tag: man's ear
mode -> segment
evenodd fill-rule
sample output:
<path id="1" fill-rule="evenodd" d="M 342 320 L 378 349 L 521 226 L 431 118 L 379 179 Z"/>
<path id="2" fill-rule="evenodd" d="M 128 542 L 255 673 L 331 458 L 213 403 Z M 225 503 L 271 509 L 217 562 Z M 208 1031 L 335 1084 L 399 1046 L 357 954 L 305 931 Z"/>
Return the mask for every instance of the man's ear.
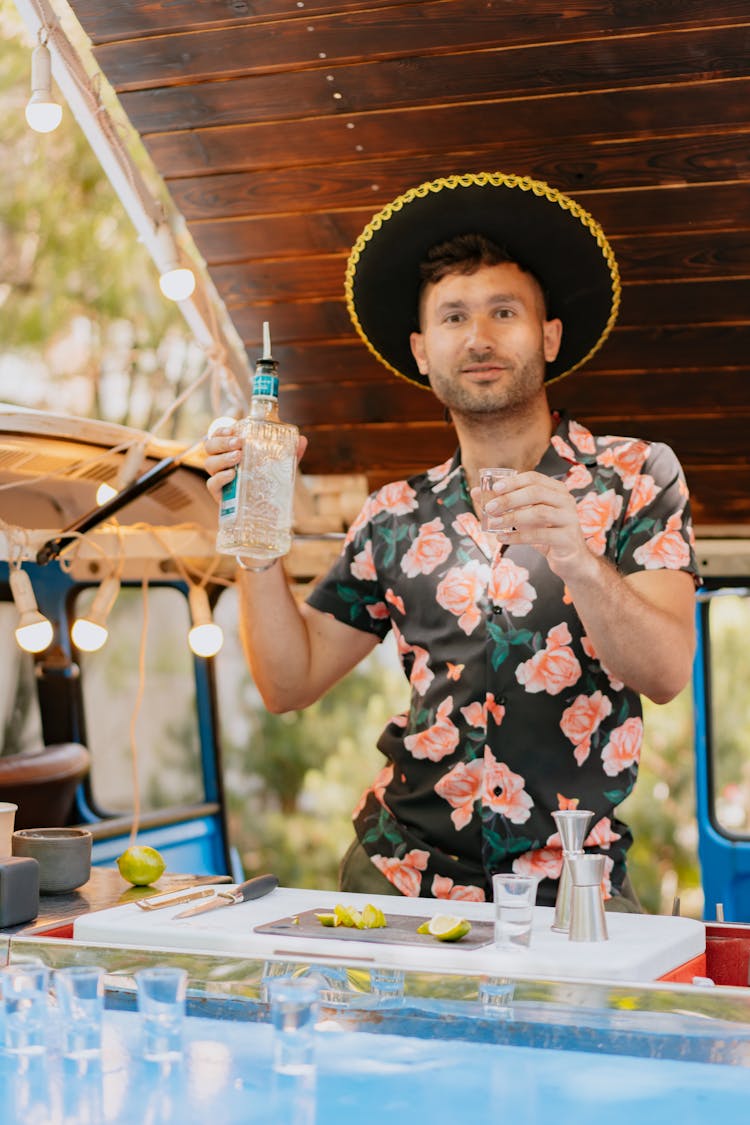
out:
<path id="1" fill-rule="evenodd" d="M 544 357 L 547 363 L 552 362 L 557 358 L 561 343 L 563 327 L 560 319 L 553 319 L 544 322 L 543 327 Z"/>
<path id="2" fill-rule="evenodd" d="M 420 373 L 425 376 L 429 375 L 428 365 L 425 353 L 423 334 L 414 331 L 410 336 L 410 344 L 411 350 Z"/>

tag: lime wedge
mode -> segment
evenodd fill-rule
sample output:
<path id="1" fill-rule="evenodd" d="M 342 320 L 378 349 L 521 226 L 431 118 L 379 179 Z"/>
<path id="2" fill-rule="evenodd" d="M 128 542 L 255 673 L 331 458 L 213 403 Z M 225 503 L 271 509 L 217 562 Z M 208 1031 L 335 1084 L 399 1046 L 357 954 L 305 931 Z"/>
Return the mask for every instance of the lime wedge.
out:
<path id="1" fill-rule="evenodd" d="M 417 932 L 426 932 L 441 941 L 458 941 L 471 931 L 471 925 L 467 920 L 455 915 L 436 915 L 427 923 L 422 925 Z"/>
<path id="2" fill-rule="evenodd" d="M 386 920 L 383 911 L 368 902 L 364 908 L 361 914 L 359 922 L 357 924 L 360 929 L 382 928 L 386 926 Z"/>
<path id="3" fill-rule="evenodd" d="M 336 927 L 340 925 L 340 922 L 335 913 L 321 913 L 315 915 L 318 920 L 323 926 L 330 927 Z"/>

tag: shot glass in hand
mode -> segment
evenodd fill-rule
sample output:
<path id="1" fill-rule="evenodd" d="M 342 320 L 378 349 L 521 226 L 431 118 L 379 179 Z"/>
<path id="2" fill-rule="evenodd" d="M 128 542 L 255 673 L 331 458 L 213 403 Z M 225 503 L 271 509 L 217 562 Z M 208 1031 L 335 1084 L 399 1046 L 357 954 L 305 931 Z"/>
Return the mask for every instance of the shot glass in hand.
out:
<path id="1" fill-rule="evenodd" d="M 480 469 L 479 478 L 481 517 L 481 527 L 484 532 L 495 533 L 514 530 L 508 520 L 507 515 L 493 513 L 487 509 L 487 504 L 503 490 L 505 482 L 516 475 L 516 470 L 511 468 L 491 467 Z"/>
<path id="2" fill-rule="evenodd" d="M 495 947 L 504 951 L 516 951 L 526 948 L 530 945 L 538 881 L 536 877 L 510 873 L 493 874 L 493 895 L 495 907 Z"/>

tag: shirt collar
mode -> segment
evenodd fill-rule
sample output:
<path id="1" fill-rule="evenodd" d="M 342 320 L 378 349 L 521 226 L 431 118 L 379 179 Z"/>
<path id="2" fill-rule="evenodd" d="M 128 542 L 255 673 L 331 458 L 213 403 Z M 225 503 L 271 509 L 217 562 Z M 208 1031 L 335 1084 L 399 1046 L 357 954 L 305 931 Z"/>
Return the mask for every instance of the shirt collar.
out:
<path id="1" fill-rule="evenodd" d="M 596 451 L 594 439 L 587 429 L 569 418 L 565 411 L 553 413 L 553 419 L 558 420 L 551 440 L 536 469 L 549 477 L 564 477 L 574 465 L 581 464 L 589 466 L 596 463 Z M 427 473 L 428 485 L 432 492 L 438 494 L 444 491 L 455 476 L 463 476 L 460 446 L 451 458 L 443 464 L 432 469 Z"/>

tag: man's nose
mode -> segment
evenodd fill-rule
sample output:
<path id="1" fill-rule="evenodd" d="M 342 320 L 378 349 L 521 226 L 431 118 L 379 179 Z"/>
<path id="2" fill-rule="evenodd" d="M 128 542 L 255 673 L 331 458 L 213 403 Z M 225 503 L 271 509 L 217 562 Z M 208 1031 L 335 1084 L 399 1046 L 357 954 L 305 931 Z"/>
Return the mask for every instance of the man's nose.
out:
<path id="1" fill-rule="evenodd" d="M 475 317 L 467 322 L 466 344 L 468 348 L 474 352 L 482 352 L 493 350 L 494 343 L 489 322 L 484 317 Z"/>

